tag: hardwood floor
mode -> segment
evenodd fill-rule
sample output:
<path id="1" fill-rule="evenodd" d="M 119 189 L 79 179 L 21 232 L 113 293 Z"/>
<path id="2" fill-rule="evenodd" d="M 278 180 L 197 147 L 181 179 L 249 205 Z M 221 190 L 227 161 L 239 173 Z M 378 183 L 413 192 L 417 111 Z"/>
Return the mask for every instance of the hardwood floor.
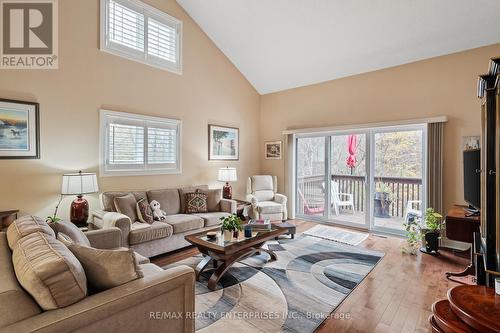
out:
<path id="1" fill-rule="evenodd" d="M 359 332 L 428 332 L 429 328 L 427 320 L 431 313 L 431 306 L 434 301 L 446 298 L 447 290 L 457 284 L 446 279 L 444 272 L 460 270 L 467 265 L 468 260 L 457 256 L 446 250 L 440 250 L 440 256 L 435 257 L 419 253 L 416 257 L 400 253 L 405 239 L 391 237 L 372 235 L 359 246 L 369 249 L 385 252 L 384 258 L 365 279 L 345 300 L 336 310 L 316 331 L 317 333 L 344 332 L 354 333 Z M 162 266 L 190 257 L 198 253 L 195 247 L 151 259 L 153 263 Z M 317 223 L 298 220 L 289 221 L 297 225 L 297 233 L 301 233 Z"/>

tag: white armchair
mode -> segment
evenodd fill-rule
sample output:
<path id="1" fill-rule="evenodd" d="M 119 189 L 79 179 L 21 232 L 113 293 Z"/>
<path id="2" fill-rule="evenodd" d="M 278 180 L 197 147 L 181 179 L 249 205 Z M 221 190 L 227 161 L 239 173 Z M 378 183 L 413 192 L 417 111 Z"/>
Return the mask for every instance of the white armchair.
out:
<path id="1" fill-rule="evenodd" d="M 268 175 L 258 175 L 247 178 L 247 201 L 251 203 L 251 209 L 249 209 L 249 217 L 253 219 L 268 219 L 272 221 L 282 221 L 287 220 L 287 196 L 277 193 L 277 177 Z"/>

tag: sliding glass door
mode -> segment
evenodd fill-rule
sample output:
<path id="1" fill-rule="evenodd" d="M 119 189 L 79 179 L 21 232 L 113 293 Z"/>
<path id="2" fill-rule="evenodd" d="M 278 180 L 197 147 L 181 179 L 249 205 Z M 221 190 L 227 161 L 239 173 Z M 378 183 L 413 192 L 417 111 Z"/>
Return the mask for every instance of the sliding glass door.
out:
<path id="1" fill-rule="evenodd" d="M 377 128 L 348 131 L 344 130 L 318 135 L 299 135 L 296 140 L 296 215 L 300 217 L 365 229 L 369 229 L 398 234 L 404 234 L 404 222 L 410 217 L 418 217 L 422 215 L 425 189 L 425 162 L 426 158 L 425 141 L 426 129 L 424 125 L 416 125 L 393 128 Z"/>
<path id="2" fill-rule="evenodd" d="M 327 200 L 325 188 L 325 181 L 327 176 L 326 167 L 326 137 L 322 136 L 320 137 L 310 137 L 298 138 L 296 142 L 297 157 L 296 172 L 297 178 L 296 183 L 297 215 L 318 218 L 328 217 L 325 209 Z"/>
<path id="3" fill-rule="evenodd" d="M 404 234 L 404 222 L 411 217 L 420 217 L 421 213 L 424 193 L 424 163 L 425 159 L 424 138 L 424 129 L 420 127 L 415 127 L 402 130 L 384 129 L 374 132 L 372 149 L 373 163 L 372 175 L 373 193 L 373 229 L 393 233 Z"/>
<path id="4" fill-rule="evenodd" d="M 336 223 L 349 225 L 362 228 L 367 228 L 369 211 L 367 207 L 367 167 L 368 167 L 366 151 L 367 143 L 367 134 L 351 132 L 349 133 L 336 134 L 330 136 L 330 190 L 330 208 L 328 218 Z"/>

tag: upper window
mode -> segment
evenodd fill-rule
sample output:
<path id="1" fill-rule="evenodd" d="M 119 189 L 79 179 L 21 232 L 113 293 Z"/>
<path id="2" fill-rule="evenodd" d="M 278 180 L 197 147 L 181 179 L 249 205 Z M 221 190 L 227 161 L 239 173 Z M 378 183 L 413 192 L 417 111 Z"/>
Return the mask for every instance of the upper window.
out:
<path id="1" fill-rule="evenodd" d="M 178 74 L 182 74 L 181 40 L 182 36 L 182 22 L 171 16 L 138 0 L 101 0 L 101 50 L 157 67 L 171 71 Z"/>
<path id="2" fill-rule="evenodd" d="M 179 173 L 181 169 L 181 150 L 180 146 L 181 136 L 181 121 L 177 120 L 145 116 L 111 111 L 101 110 L 100 122 L 101 126 L 101 175 L 136 175 L 166 173 Z"/>

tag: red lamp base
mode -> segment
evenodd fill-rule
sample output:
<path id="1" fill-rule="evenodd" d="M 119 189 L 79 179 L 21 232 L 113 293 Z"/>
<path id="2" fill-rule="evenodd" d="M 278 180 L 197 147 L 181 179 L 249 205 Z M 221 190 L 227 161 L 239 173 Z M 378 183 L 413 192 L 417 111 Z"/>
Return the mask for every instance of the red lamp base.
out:
<path id="1" fill-rule="evenodd" d="M 70 219 L 72 223 L 79 227 L 83 227 L 87 226 L 87 222 L 89 213 L 89 205 L 86 199 L 85 200 L 81 194 L 71 203 L 70 214 Z"/>
<path id="2" fill-rule="evenodd" d="M 232 199 L 232 188 L 227 181 L 226 183 L 223 187 L 223 198 L 226 199 Z"/>

